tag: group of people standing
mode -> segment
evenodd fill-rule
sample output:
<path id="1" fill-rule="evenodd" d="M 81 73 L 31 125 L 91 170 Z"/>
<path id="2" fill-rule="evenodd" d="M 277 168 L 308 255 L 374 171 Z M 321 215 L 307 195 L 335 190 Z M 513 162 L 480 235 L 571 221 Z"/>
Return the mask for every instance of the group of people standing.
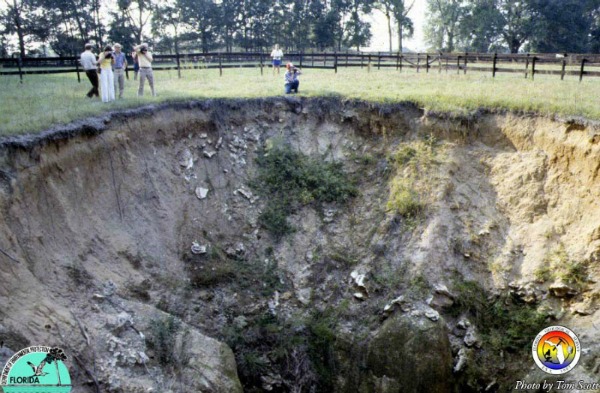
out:
<path id="1" fill-rule="evenodd" d="M 85 51 L 81 54 L 80 61 L 92 86 L 91 90 L 87 93 L 87 97 L 101 97 L 102 102 L 110 102 L 115 100 L 117 90 L 119 99 L 123 98 L 126 72 L 128 64 L 121 45 L 117 43 L 113 47 L 107 45 L 97 59 L 92 51 L 93 44 L 85 44 Z M 143 43 L 134 47 L 132 54 L 134 62 L 135 81 L 140 76 L 138 92 L 138 96 L 143 96 L 144 92 L 145 79 L 147 79 L 153 96 L 155 95 L 152 65 L 153 58 L 147 44 Z M 284 76 L 284 89 L 286 94 L 297 93 L 299 88 L 299 81 L 298 77 L 302 72 L 289 61 L 286 65 L 286 72 Z M 283 57 L 282 51 L 277 44 L 271 53 L 273 69 L 273 74 L 279 73 Z"/>
<path id="2" fill-rule="evenodd" d="M 121 45 L 117 43 L 113 47 L 107 45 L 97 59 L 92 50 L 94 45 L 90 44 L 85 44 L 85 51 L 81 54 L 80 61 L 92 86 L 91 90 L 87 93 L 87 97 L 101 97 L 102 102 L 110 102 L 116 100 L 116 91 L 118 91 L 118 98 L 122 99 L 125 86 L 125 81 L 126 71 L 128 63 L 125 55 L 122 51 Z M 142 43 L 134 48 L 132 55 L 134 61 L 135 81 L 137 78 L 139 69 L 140 79 L 138 91 L 138 96 L 143 96 L 145 79 L 147 79 L 151 89 L 153 97 L 155 96 L 154 83 L 152 68 L 153 57 L 146 44 Z"/>

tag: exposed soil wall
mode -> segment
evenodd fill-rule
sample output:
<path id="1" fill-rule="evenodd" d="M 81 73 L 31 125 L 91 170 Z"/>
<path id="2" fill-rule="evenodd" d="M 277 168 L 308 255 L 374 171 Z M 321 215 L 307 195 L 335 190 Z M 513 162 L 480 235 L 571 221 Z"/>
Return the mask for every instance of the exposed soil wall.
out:
<path id="1" fill-rule="evenodd" d="M 5 356 L 29 344 L 60 345 L 78 357 L 70 365 L 79 391 L 144 392 L 151 391 L 306 391 L 348 391 L 357 385 L 365 392 L 422 391 L 427 383 L 437 391 L 504 390 L 524 367 L 514 370 L 510 365 L 486 370 L 488 338 L 498 332 L 476 320 L 460 298 L 474 281 L 494 300 L 508 295 L 515 306 L 542 313 L 545 325 L 564 323 L 585 337 L 586 350 L 576 374 L 583 377 L 596 376 L 599 363 L 593 322 L 597 312 L 600 238 L 599 127 L 592 123 L 526 114 L 485 112 L 462 116 L 427 113 L 409 104 L 373 104 L 330 98 L 305 99 L 214 100 L 153 106 L 94 118 L 36 135 L 0 140 L 0 330 Z M 317 161 L 339 162 L 360 191 L 349 203 L 305 201 L 287 217 L 294 232 L 278 240 L 264 229 L 261 216 L 272 200 L 251 186 L 259 170 L 256 158 L 283 144 Z M 407 341 L 436 349 L 442 362 L 397 357 L 419 349 L 400 350 Z M 507 355 L 528 362 L 526 348 Z M 160 332 L 169 331 L 173 341 L 162 341 Z"/>

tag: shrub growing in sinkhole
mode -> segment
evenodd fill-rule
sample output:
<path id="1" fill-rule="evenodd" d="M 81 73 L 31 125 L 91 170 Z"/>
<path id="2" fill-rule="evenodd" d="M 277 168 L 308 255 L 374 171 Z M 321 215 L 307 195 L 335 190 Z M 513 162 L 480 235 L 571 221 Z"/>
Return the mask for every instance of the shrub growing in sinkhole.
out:
<path id="1" fill-rule="evenodd" d="M 540 266 L 534 273 L 534 277 L 540 282 L 549 282 L 557 279 L 567 284 L 572 285 L 578 289 L 584 289 L 588 281 L 588 262 L 573 260 L 567 252 L 563 243 L 561 243 L 554 249 L 546 254 Z"/>
<path id="2" fill-rule="evenodd" d="M 422 141 L 408 142 L 404 143 L 389 157 L 389 161 L 393 163 L 396 169 L 396 174 L 390 181 L 390 194 L 387 203 L 387 210 L 398 214 L 406 219 L 412 220 L 420 216 L 425 210 L 427 197 L 432 191 L 432 185 L 436 176 L 435 170 L 440 163 L 437 156 L 437 148 L 435 139 L 431 137 Z"/>
<path id="3" fill-rule="evenodd" d="M 156 319 L 152 321 L 150 327 L 151 333 L 147 340 L 148 346 L 155 351 L 156 357 L 158 361 L 162 366 L 171 368 L 175 370 L 186 365 L 189 360 L 188 356 L 183 345 L 177 345 L 177 336 L 180 332 L 182 328 L 181 322 L 173 316 L 170 315 L 163 318 Z M 183 331 L 183 335 L 187 336 L 187 331 Z M 184 336 L 182 343 L 186 341 Z"/>
<path id="4" fill-rule="evenodd" d="M 329 202 L 345 203 L 359 193 L 355 184 L 343 170 L 341 163 L 331 163 L 309 157 L 293 150 L 289 146 L 281 145 L 262 152 L 257 159 L 258 169 L 257 177 L 252 181 L 251 186 L 269 201 L 259 219 L 261 225 L 277 238 L 281 237 L 292 232 L 293 228 L 287 221 L 287 216 L 305 205 Z"/>
<path id="5" fill-rule="evenodd" d="M 454 291 L 456 295 L 455 302 L 447 311 L 453 317 L 465 316 L 475 325 L 481 337 L 482 347 L 474 353 L 473 358 L 465 372 L 459 378 L 461 386 L 461 391 L 478 391 L 467 389 L 479 386 L 485 381 L 484 387 L 491 379 L 496 379 L 499 385 L 498 391 L 508 391 L 514 383 L 513 375 L 521 371 L 522 365 L 531 357 L 531 343 L 540 330 L 547 326 L 546 316 L 537 311 L 536 307 L 525 303 L 508 295 L 491 296 L 475 281 L 457 281 L 454 286 Z M 501 358 L 503 367 L 497 367 Z"/>

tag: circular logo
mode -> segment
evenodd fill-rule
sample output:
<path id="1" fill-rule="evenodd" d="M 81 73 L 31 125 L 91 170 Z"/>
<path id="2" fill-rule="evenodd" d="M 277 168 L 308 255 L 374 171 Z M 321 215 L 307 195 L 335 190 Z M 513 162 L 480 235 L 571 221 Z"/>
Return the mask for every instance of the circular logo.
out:
<path id="1" fill-rule="evenodd" d="M 532 355 L 537 366 L 544 372 L 557 375 L 566 373 L 573 369 L 578 362 L 580 357 L 581 346 L 577 337 L 570 329 L 560 326 L 551 326 L 541 331 L 536 337 L 532 346 Z"/>
<path id="2" fill-rule="evenodd" d="M 23 349 L 12 356 L 4 368 L 0 377 L 0 386 L 4 393 L 20 393 L 24 392 L 39 393 L 69 393 L 72 387 L 69 373 L 67 368 L 64 363 L 67 358 L 62 349 L 43 346 L 34 346 Z"/>

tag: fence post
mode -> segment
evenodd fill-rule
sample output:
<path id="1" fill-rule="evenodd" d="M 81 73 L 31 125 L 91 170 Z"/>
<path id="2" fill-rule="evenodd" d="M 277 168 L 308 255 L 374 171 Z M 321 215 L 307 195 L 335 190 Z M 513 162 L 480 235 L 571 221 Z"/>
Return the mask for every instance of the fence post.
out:
<path id="1" fill-rule="evenodd" d="M 181 74 L 180 59 L 180 55 L 178 51 L 176 54 L 176 61 L 178 74 L 178 78 L 181 79 Z"/>
<path id="2" fill-rule="evenodd" d="M 261 50 L 259 57 L 260 57 L 260 66 L 261 76 L 265 75 L 264 74 L 264 69 L 263 71 L 264 66 L 263 61 L 263 54 Z"/>
<path id="3" fill-rule="evenodd" d="M 426 55 L 426 73 L 429 73 L 429 59 L 430 57 L 428 53 Z"/>
<path id="4" fill-rule="evenodd" d="M 457 57 L 457 75 L 461 74 L 460 73 L 460 63 L 461 57 L 459 54 Z"/>
<path id="5" fill-rule="evenodd" d="M 381 52 L 378 52 L 378 70 L 380 70 L 381 58 Z"/>
<path id="6" fill-rule="evenodd" d="M 399 70 L 400 58 L 400 51 L 398 51 L 397 55 L 396 70 Z"/>
<path id="7" fill-rule="evenodd" d="M 349 63 L 349 51 L 347 48 L 346 53 L 346 68 L 348 67 Z"/>
<path id="8" fill-rule="evenodd" d="M 418 52 L 417 54 L 417 73 L 421 72 L 420 71 L 420 57 Z"/>
<path id="9" fill-rule="evenodd" d="M 76 58 L 75 62 L 76 70 L 77 75 L 78 83 L 81 83 L 80 73 L 79 66 L 79 62 Z"/>
<path id="10" fill-rule="evenodd" d="M 564 54 L 564 57 L 562 61 L 561 78 L 561 80 L 564 80 L 566 65 L 566 60 L 567 54 Z"/>
<path id="11" fill-rule="evenodd" d="M 222 62 L 222 57 L 220 51 L 218 54 L 219 66 L 220 77 L 221 76 L 223 75 Z"/>
<path id="12" fill-rule="evenodd" d="M 449 55 L 446 55 L 445 70 L 447 75 L 448 72 L 449 60 Z"/>
<path id="13" fill-rule="evenodd" d="M 530 55 L 528 52 L 526 59 L 525 76 L 526 80 L 528 76 L 529 60 Z"/>
<path id="14" fill-rule="evenodd" d="M 441 74 L 442 70 L 442 56 L 443 56 L 442 52 L 439 52 L 438 65 L 439 66 L 438 73 Z"/>
<path id="15" fill-rule="evenodd" d="M 360 59 L 360 67 L 362 70 L 363 66 L 363 59 L 364 59 L 362 54 L 359 53 Z"/>
<path id="16" fill-rule="evenodd" d="M 302 68 L 303 64 L 303 51 L 301 51 L 299 55 L 300 56 L 299 59 L 299 67 Z"/>
<path id="17" fill-rule="evenodd" d="M 581 62 L 581 64 L 579 80 L 581 83 L 584 74 L 584 70 L 585 62 L 587 61 L 584 57 Z"/>
<path id="18" fill-rule="evenodd" d="M 493 68 L 492 66 L 493 77 L 495 78 L 496 73 L 497 57 L 497 53 L 494 53 L 493 58 Z"/>
<path id="19" fill-rule="evenodd" d="M 338 69 L 338 57 L 337 52 L 334 52 L 334 71 L 337 75 Z"/>
<path id="20" fill-rule="evenodd" d="M 468 74 L 467 73 L 467 64 L 468 56 L 468 52 L 465 52 L 464 63 L 464 75 Z"/>
<path id="21" fill-rule="evenodd" d="M 371 54 L 369 53 L 368 57 L 368 61 L 367 68 L 368 72 L 370 72 L 371 66 Z"/>
<path id="22" fill-rule="evenodd" d="M 23 64 L 22 63 L 23 61 L 21 57 L 19 57 L 17 61 L 18 68 L 19 72 L 20 80 L 21 85 L 23 82 L 23 73 L 22 68 Z"/>
<path id="23" fill-rule="evenodd" d="M 537 58 L 536 56 L 533 56 L 532 61 L 531 76 L 533 81 L 535 78 L 535 69 Z"/>

